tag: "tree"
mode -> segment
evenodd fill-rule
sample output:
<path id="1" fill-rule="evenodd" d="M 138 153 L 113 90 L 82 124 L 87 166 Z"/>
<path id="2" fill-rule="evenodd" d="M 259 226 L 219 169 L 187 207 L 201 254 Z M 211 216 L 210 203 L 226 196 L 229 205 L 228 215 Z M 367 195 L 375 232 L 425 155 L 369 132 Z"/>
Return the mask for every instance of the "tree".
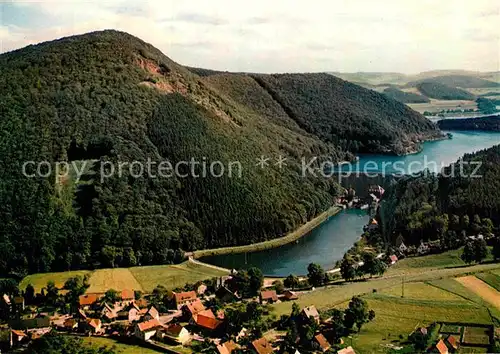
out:
<path id="1" fill-rule="evenodd" d="M 482 221 L 481 231 L 485 236 L 489 236 L 492 232 L 494 227 L 494 225 L 491 219 L 489 218 L 484 218 L 480 221 Z"/>
<path id="2" fill-rule="evenodd" d="M 492 254 L 495 260 L 496 260 L 500 259 L 500 235 L 497 235 L 493 241 L 493 245 Z"/>
<path id="3" fill-rule="evenodd" d="M 29 305 L 34 303 L 35 295 L 35 290 L 32 284 L 28 284 L 25 290 L 24 295 L 25 302 Z"/>
<path id="4" fill-rule="evenodd" d="M 282 294 L 284 291 L 284 285 L 282 281 L 278 280 L 274 281 L 273 281 L 272 285 L 273 285 L 275 289 L 278 294 Z"/>
<path id="5" fill-rule="evenodd" d="M 293 302 L 292 307 L 291 315 L 290 315 L 292 319 L 296 319 L 300 314 L 301 310 L 299 305 L 295 302 Z"/>
<path id="6" fill-rule="evenodd" d="M 253 267 L 248 270 L 249 282 L 248 287 L 250 295 L 257 295 L 263 285 L 264 277 L 262 272 L 259 268 Z"/>
<path id="7" fill-rule="evenodd" d="M 384 262 L 380 259 L 375 257 L 374 253 L 368 252 L 363 255 L 363 264 L 362 269 L 363 273 L 368 274 L 370 274 L 370 276 L 377 275 L 381 275 L 385 272 L 386 268 L 386 266 Z"/>
<path id="8" fill-rule="evenodd" d="M 299 278 L 296 276 L 292 274 L 290 274 L 290 275 L 286 277 L 283 283 L 286 288 L 292 288 L 292 290 L 299 286 Z"/>
<path id="9" fill-rule="evenodd" d="M 32 354 L 115 354 L 115 352 L 112 348 L 104 347 L 96 347 L 86 344 L 79 338 L 62 335 L 55 332 L 51 332 L 38 339 L 31 342 L 28 348 L 28 352 Z"/>
<path id="10" fill-rule="evenodd" d="M 71 310 L 75 310 L 79 300 L 79 296 L 84 294 L 89 287 L 90 286 L 89 281 L 89 276 L 85 275 L 84 277 L 78 276 L 70 278 L 65 282 L 64 287 L 65 290 L 69 290 L 65 297 L 67 302 L 71 305 Z"/>
<path id="11" fill-rule="evenodd" d="M 344 257 L 341 264 L 340 271 L 343 278 L 347 281 L 354 279 L 356 275 L 356 271 L 354 267 L 354 262 L 351 258 L 347 257 Z"/>
<path id="12" fill-rule="evenodd" d="M 476 239 L 473 244 L 474 246 L 474 260 L 479 263 L 486 258 L 487 258 L 488 254 L 488 248 L 485 240 L 483 239 Z"/>
<path id="13" fill-rule="evenodd" d="M 110 289 L 106 291 L 104 296 L 104 300 L 111 303 L 114 303 L 120 300 L 120 296 L 117 290 L 113 289 Z"/>
<path id="14" fill-rule="evenodd" d="M 474 246 L 472 242 L 467 242 L 465 246 L 461 255 L 461 259 L 466 263 L 469 264 L 473 262 L 475 258 L 474 251 Z"/>
<path id="15" fill-rule="evenodd" d="M 366 301 L 359 297 L 354 296 L 351 300 L 348 307 L 345 311 L 344 323 L 347 329 L 352 329 L 355 324 L 359 332 L 361 329 L 363 324 L 369 321 L 369 314 L 368 305 Z M 374 318 L 374 312 L 373 315 Z"/>
<path id="16" fill-rule="evenodd" d="M 323 269 L 319 264 L 311 263 L 308 267 L 308 279 L 309 283 L 313 286 L 320 286 L 324 284 L 326 277 L 325 273 Z"/>
<path id="17" fill-rule="evenodd" d="M 46 287 L 46 296 L 47 302 L 51 305 L 55 305 L 56 302 L 58 297 L 58 292 L 59 290 L 55 285 L 54 281 L 48 281 Z"/>

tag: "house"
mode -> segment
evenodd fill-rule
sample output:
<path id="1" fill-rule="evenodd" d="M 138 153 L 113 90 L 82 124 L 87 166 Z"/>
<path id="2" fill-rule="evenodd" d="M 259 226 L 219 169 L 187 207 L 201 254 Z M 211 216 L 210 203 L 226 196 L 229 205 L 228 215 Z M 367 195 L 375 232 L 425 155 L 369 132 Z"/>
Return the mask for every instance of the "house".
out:
<path id="1" fill-rule="evenodd" d="M 338 351 L 337 354 L 356 354 L 356 353 L 352 347 L 350 346 L 347 347 Z"/>
<path id="2" fill-rule="evenodd" d="M 196 292 L 198 295 L 202 295 L 206 292 L 207 288 L 208 287 L 204 284 L 202 284 L 197 287 Z"/>
<path id="3" fill-rule="evenodd" d="M 420 254 L 424 254 L 428 253 L 429 249 L 429 245 L 426 243 L 421 242 L 417 249 L 417 253 Z"/>
<path id="4" fill-rule="evenodd" d="M 217 345 L 217 349 L 219 353 L 220 354 L 230 354 L 235 350 L 239 348 L 238 344 L 237 344 L 232 340 L 222 343 Z"/>
<path id="5" fill-rule="evenodd" d="M 28 334 L 20 330 L 16 330 L 12 329 L 10 332 L 10 346 L 12 347 L 29 339 Z"/>
<path id="6" fill-rule="evenodd" d="M 377 221 L 374 217 L 370 222 L 367 228 L 368 231 L 372 231 L 377 230 L 379 226 Z"/>
<path id="7" fill-rule="evenodd" d="M 15 303 L 16 307 L 22 311 L 26 310 L 25 309 L 25 301 L 24 297 L 20 296 L 15 296 L 13 300 L 14 300 L 14 305 Z"/>
<path id="8" fill-rule="evenodd" d="M 63 327 L 65 330 L 72 331 L 78 328 L 78 322 L 76 319 L 72 318 L 67 318 L 63 323 Z"/>
<path id="9" fill-rule="evenodd" d="M 436 343 L 434 350 L 441 354 L 447 354 L 449 353 L 448 348 L 442 339 L 440 339 L 437 344 Z"/>
<path id="10" fill-rule="evenodd" d="M 132 322 L 140 320 L 141 316 L 141 311 L 138 306 L 134 302 L 130 302 L 128 306 L 122 311 L 118 312 L 118 319 L 122 320 L 126 320 L 130 322 Z"/>
<path id="11" fill-rule="evenodd" d="M 173 293 L 175 304 L 177 309 L 181 309 L 184 305 L 194 301 L 197 299 L 197 295 L 195 291 L 191 291 L 187 292 Z"/>
<path id="12" fill-rule="evenodd" d="M 297 300 L 298 298 L 297 294 L 295 292 L 288 290 L 283 293 L 283 298 L 288 301 Z"/>
<path id="13" fill-rule="evenodd" d="M 206 310 L 199 313 L 198 313 L 194 319 L 194 323 L 203 330 L 212 331 L 216 329 L 222 322 L 219 320 L 215 318 L 215 316 L 211 310 Z"/>
<path id="14" fill-rule="evenodd" d="M 177 343 L 184 344 L 190 341 L 191 337 L 190 334 L 186 328 L 178 324 L 174 324 L 167 326 L 161 330 L 161 336 L 165 338 L 167 338 Z"/>
<path id="15" fill-rule="evenodd" d="M 390 255 L 388 259 L 390 265 L 394 265 L 398 260 L 398 257 L 395 255 Z"/>
<path id="16" fill-rule="evenodd" d="M 76 314 L 77 318 L 82 319 L 86 319 L 87 317 L 87 316 L 83 310 L 82 309 L 78 309 L 77 313 Z"/>
<path id="17" fill-rule="evenodd" d="M 159 312 L 158 311 L 154 306 L 151 306 L 144 316 L 144 320 L 147 321 L 153 319 L 159 320 L 160 316 Z"/>
<path id="18" fill-rule="evenodd" d="M 99 294 L 91 293 L 87 294 L 81 295 L 79 297 L 79 303 L 80 307 L 86 310 L 90 309 L 90 307 L 97 303 L 100 297 Z"/>
<path id="19" fill-rule="evenodd" d="M 324 352 L 328 351 L 331 347 L 331 346 L 326 339 L 323 334 L 320 333 L 314 337 L 314 341 L 318 344 L 322 351 Z"/>
<path id="20" fill-rule="evenodd" d="M 215 293 L 216 297 L 224 303 L 226 303 L 240 300 L 240 298 L 237 293 L 238 292 L 233 292 L 226 287 L 222 286 L 217 289 Z"/>
<path id="21" fill-rule="evenodd" d="M 425 336 L 429 333 L 428 332 L 427 328 L 423 327 L 419 327 L 415 332 L 424 336 Z"/>
<path id="22" fill-rule="evenodd" d="M 262 337 L 262 338 L 255 340 L 251 343 L 252 348 L 259 354 L 269 354 L 274 352 L 272 347 L 271 345 L 265 337 Z"/>
<path id="23" fill-rule="evenodd" d="M 82 323 L 84 324 L 83 327 L 84 327 L 86 332 L 88 332 L 92 334 L 97 334 L 101 332 L 102 330 L 102 323 L 100 319 L 87 318 L 85 322 Z"/>
<path id="24" fill-rule="evenodd" d="M 182 311 L 184 316 L 189 320 L 195 318 L 198 313 L 205 310 L 206 309 L 204 305 L 202 304 L 201 300 L 197 298 L 195 301 L 188 303 L 182 307 Z"/>
<path id="25" fill-rule="evenodd" d="M 101 309 L 101 316 L 105 318 L 106 320 L 111 321 L 118 317 L 118 312 L 113 305 L 113 307 L 106 303 L 104 303 Z"/>
<path id="26" fill-rule="evenodd" d="M 139 308 L 144 308 L 148 307 L 149 303 L 147 299 L 143 298 L 141 298 L 139 299 L 134 301 L 135 305 Z"/>
<path id="27" fill-rule="evenodd" d="M 38 318 L 26 319 L 14 320 L 9 322 L 10 327 L 14 329 L 22 330 L 26 330 L 27 332 L 38 331 L 47 331 L 47 332 L 51 330 L 50 317 L 36 317 Z"/>
<path id="28" fill-rule="evenodd" d="M 275 290 L 268 290 L 266 291 L 261 291 L 259 298 L 260 298 L 260 302 L 261 304 L 270 303 L 274 303 L 278 301 L 278 296 Z"/>
<path id="29" fill-rule="evenodd" d="M 151 320 L 139 323 L 136 324 L 134 330 L 134 336 L 140 339 L 145 341 L 150 339 L 154 336 L 156 335 L 158 329 L 163 328 L 163 327 L 160 322 L 156 319 Z"/>
<path id="30" fill-rule="evenodd" d="M 11 302 L 10 298 L 7 294 L 3 294 L 2 298 L 4 302 L 6 305 L 11 306 Z"/>
<path id="31" fill-rule="evenodd" d="M 446 339 L 446 343 L 449 348 L 454 352 L 458 350 L 459 345 L 459 341 L 453 335 L 449 335 Z"/>
<path id="32" fill-rule="evenodd" d="M 122 290 L 121 295 L 121 300 L 124 302 L 129 303 L 135 301 L 135 295 L 134 291 L 129 289 L 124 289 L 126 290 Z"/>
<path id="33" fill-rule="evenodd" d="M 304 319 L 309 320 L 312 318 L 317 323 L 319 323 L 320 319 L 319 313 L 315 306 L 313 305 L 304 308 L 301 313 L 304 318 Z"/>

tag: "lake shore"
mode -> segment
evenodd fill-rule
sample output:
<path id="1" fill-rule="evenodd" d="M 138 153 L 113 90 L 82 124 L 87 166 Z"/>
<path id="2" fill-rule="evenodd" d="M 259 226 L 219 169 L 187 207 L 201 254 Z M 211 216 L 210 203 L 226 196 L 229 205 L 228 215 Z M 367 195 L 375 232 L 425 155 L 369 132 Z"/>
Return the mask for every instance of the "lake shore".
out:
<path id="1" fill-rule="evenodd" d="M 187 253 L 185 254 L 195 259 L 209 256 L 213 256 L 260 251 L 279 247 L 295 241 L 303 237 L 315 228 L 332 216 L 336 215 L 343 209 L 340 207 L 335 205 L 317 216 L 285 236 L 270 240 L 248 245 L 201 250 Z"/>

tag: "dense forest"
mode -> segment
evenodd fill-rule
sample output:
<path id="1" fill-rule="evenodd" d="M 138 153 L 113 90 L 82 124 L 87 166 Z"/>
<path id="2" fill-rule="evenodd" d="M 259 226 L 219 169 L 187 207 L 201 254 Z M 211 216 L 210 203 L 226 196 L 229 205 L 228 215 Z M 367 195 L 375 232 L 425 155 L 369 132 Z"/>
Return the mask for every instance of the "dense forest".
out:
<path id="1" fill-rule="evenodd" d="M 438 82 L 430 81 L 426 80 L 416 85 L 419 91 L 424 95 L 430 98 L 438 99 L 443 100 L 474 100 L 475 96 L 469 92 L 465 90 L 458 88 L 442 84 Z"/>
<path id="2" fill-rule="evenodd" d="M 466 154 L 460 160 L 446 168 L 438 175 L 424 172 L 419 176 L 405 176 L 386 190 L 379 212 L 383 231 L 386 240 L 395 243 L 400 236 L 409 244 L 418 245 L 420 241 L 441 240 L 444 245 L 461 240 L 468 235 L 487 234 L 492 232 L 500 226 L 500 144 L 489 149 L 472 154 Z"/>
<path id="3" fill-rule="evenodd" d="M 475 118 L 463 119 L 445 119 L 438 121 L 438 125 L 440 129 L 447 130 L 472 130 L 495 131 L 500 131 L 500 116 L 490 116 L 488 117 Z"/>
<path id="4" fill-rule="evenodd" d="M 256 76 L 220 74 L 220 82 L 209 75 L 202 77 L 169 59 L 154 47 L 128 34 L 114 31 L 103 31 L 31 46 L 0 55 L 0 112 L 0 201 L 0 276 L 23 277 L 27 272 L 172 263 L 183 260 L 183 251 L 264 241 L 289 232 L 331 206 L 339 192 L 339 186 L 330 180 L 308 175 L 301 177 L 300 158 L 316 157 L 339 161 L 353 158 L 352 151 L 383 151 L 400 153 L 417 145 L 417 139 L 431 138 L 440 134 L 435 126 L 398 102 L 327 75 Z M 151 178 L 132 169 L 132 163 L 153 164 L 175 164 L 192 159 L 207 162 L 220 161 L 226 168 L 232 161 L 241 164 L 235 175 L 196 177 L 206 169 L 202 165 L 182 164 L 178 172 L 189 177 Z M 38 162 L 46 161 L 43 178 L 23 175 L 24 162 L 34 161 L 27 173 L 34 174 Z M 262 155 L 271 159 L 265 169 L 256 166 L 256 158 Z M 129 163 L 119 173 L 111 174 L 111 166 Z M 274 161 L 281 155 L 287 158 L 286 166 L 277 166 Z M 56 163 L 69 163 L 68 168 L 55 172 Z"/>
<path id="5" fill-rule="evenodd" d="M 430 102 L 430 99 L 424 96 L 415 93 L 403 91 L 395 87 L 389 87 L 383 90 L 384 95 L 403 103 L 426 103 Z"/>

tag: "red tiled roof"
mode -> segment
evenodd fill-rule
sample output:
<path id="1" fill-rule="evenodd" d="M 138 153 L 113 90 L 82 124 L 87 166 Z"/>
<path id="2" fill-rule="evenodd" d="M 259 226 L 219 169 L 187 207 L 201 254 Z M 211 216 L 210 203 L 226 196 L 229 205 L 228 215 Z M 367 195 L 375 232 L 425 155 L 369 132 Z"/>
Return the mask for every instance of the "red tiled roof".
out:
<path id="1" fill-rule="evenodd" d="M 96 329 L 101 325 L 101 323 L 100 319 L 93 319 L 89 318 L 88 320 L 87 318 L 87 323 L 92 327 Z"/>
<path id="2" fill-rule="evenodd" d="M 134 291 L 129 289 L 124 289 L 126 290 L 122 290 L 121 295 L 121 299 L 124 300 L 131 300 L 135 299 L 135 295 Z"/>
<path id="3" fill-rule="evenodd" d="M 448 349 L 446 345 L 443 341 L 444 340 L 439 340 L 439 341 L 436 345 L 436 349 L 438 350 L 440 354 L 443 354 L 448 353 Z"/>
<path id="4" fill-rule="evenodd" d="M 205 310 L 205 306 L 202 304 L 201 300 L 197 298 L 196 300 L 192 302 L 185 305 L 190 313 L 192 314 L 190 315 L 195 315 L 200 312 Z"/>
<path id="5" fill-rule="evenodd" d="M 82 306 L 86 306 L 91 305 L 95 303 L 99 300 L 99 295 L 97 294 L 86 294 L 79 296 L 79 304 Z"/>
<path id="6" fill-rule="evenodd" d="M 320 333 L 314 337 L 318 344 L 319 344 L 323 351 L 327 351 L 331 346 L 330 345 L 326 339 L 323 334 Z"/>
<path id="7" fill-rule="evenodd" d="M 213 317 L 203 315 L 197 315 L 195 321 L 198 326 L 208 329 L 213 330 L 217 328 L 221 323 L 222 322 L 218 320 Z M 213 316 L 213 312 L 212 315 Z"/>
<path id="8" fill-rule="evenodd" d="M 180 333 L 184 327 L 178 324 L 173 324 L 166 327 L 165 332 L 166 333 L 169 335 L 176 337 L 179 336 Z"/>
<path id="9" fill-rule="evenodd" d="M 139 323 L 138 326 L 139 331 L 143 332 L 147 330 L 153 329 L 157 327 L 161 327 L 162 326 L 160 322 L 156 319 L 153 319 L 151 320 Z"/>
<path id="10" fill-rule="evenodd" d="M 12 329 L 11 332 L 17 336 L 20 337 L 24 337 L 28 335 L 22 331 L 18 330 L 16 330 Z"/>
<path id="11" fill-rule="evenodd" d="M 337 352 L 337 354 L 356 354 L 354 350 L 351 346 L 347 346 L 349 347 L 342 349 Z"/>
<path id="12" fill-rule="evenodd" d="M 203 310 L 197 313 L 198 317 L 199 315 L 215 319 L 216 317 L 213 312 L 212 310 L 208 309 L 204 310 Z"/>
<path id="13" fill-rule="evenodd" d="M 458 342 L 456 338 L 454 336 L 450 335 L 447 338 L 447 342 L 451 345 L 454 350 L 458 349 Z"/>
<path id="14" fill-rule="evenodd" d="M 176 303 L 185 302 L 183 301 L 193 300 L 197 299 L 197 295 L 195 291 L 190 291 L 188 292 L 174 293 L 174 298 L 176 302 Z"/>
<path id="15" fill-rule="evenodd" d="M 232 340 L 231 340 L 224 343 L 217 345 L 218 352 L 221 354 L 229 354 L 233 351 L 238 348 L 238 345 Z"/>
<path id="16" fill-rule="evenodd" d="M 273 349 L 271 345 L 267 340 L 268 339 L 264 338 L 264 337 L 253 341 L 252 344 L 253 347 L 258 354 L 268 354 L 273 353 Z"/>
<path id="17" fill-rule="evenodd" d="M 277 301 L 278 299 L 278 297 L 275 290 L 270 290 L 266 291 L 261 291 L 261 293 L 260 295 L 262 300 L 270 300 Z"/>
<path id="18" fill-rule="evenodd" d="M 286 299 L 291 300 L 298 299 L 298 298 L 297 294 L 291 291 L 285 291 L 284 296 Z"/>

